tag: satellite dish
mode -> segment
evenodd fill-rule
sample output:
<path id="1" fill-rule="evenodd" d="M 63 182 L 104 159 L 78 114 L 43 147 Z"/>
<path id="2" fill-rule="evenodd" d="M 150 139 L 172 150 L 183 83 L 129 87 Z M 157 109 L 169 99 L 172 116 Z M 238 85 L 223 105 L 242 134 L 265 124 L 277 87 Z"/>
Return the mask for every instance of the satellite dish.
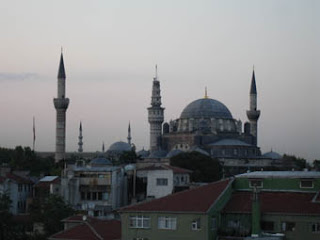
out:
<path id="1" fill-rule="evenodd" d="M 86 221 L 87 220 L 87 216 L 85 215 L 83 215 L 82 218 L 83 221 Z"/>

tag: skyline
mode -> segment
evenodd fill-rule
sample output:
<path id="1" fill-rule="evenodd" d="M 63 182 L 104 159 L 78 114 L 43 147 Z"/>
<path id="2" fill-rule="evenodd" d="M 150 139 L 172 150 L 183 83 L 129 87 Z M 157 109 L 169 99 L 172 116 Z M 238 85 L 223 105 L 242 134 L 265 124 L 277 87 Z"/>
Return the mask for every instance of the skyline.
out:
<path id="1" fill-rule="evenodd" d="M 154 66 L 158 63 L 158 73 L 161 86 L 162 103 L 165 108 L 165 121 L 178 118 L 184 107 L 194 100 L 203 97 L 207 86 L 208 96 L 225 104 L 237 120 L 247 121 L 246 112 L 249 107 L 249 91 L 253 64 L 255 68 L 258 97 L 258 109 L 262 111 L 258 124 L 259 131 L 258 142 L 262 152 L 273 151 L 295 155 L 310 160 L 319 159 L 320 126 L 319 99 L 319 72 L 317 68 L 320 55 L 318 45 L 320 34 L 317 25 L 320 19 L 317 14 L 320 4 L 316 1 L 280 1 L 257 1 L 238 1 L 174 1 L 137 1 L 133 3 L 129 1 L 99 1 L 90 4 L 84 1 L 75 1 L 48 3 L 33 1 L 27 3 L 16 1 L 5 2 L 0 18 L 0 25 L 3 30 L 3 43 L 0 47 L 2 54 L 0 58 L 0 110 L 2 114 L 0 133 L 0 146 L 12 148 L 19 145 L 32 147 L 33 134 L 32 127 L 34 115 L 36 124 L 36 151 L 55 151 L 55 111 L 52 100 L 57 94 L 57 76 L 61 46 L 63 47 L 66 76 L 66 97 L 71 98 L 67 112 L 66 143 L 67 151 L 77 151 L 79 125 L 82 121 L 84 152 L 101 150 L 103 141 L 107 149 L 115 141 L 126 141 L 128 123 L 131 123 L 132 142 L 136 144 L 138 150 L 149 147 L 149 127 L 146 108 L 150 106 L 152 81 L 154 74 Z"/>

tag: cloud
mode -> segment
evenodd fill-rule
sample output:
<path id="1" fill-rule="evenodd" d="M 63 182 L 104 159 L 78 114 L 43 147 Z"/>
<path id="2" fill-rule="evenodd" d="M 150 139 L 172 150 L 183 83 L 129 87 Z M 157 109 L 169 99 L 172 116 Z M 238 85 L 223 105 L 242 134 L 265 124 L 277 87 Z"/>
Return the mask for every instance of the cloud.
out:
<path id="1" fill-rule="evenodd" d="M 38 79 L 39 77 L 39 75 L 35 73 L 14 73 L 0 72 L 0 81 L 5 81 L 9 80 L 10 81 L 18 81 L 31 80 Z"/>

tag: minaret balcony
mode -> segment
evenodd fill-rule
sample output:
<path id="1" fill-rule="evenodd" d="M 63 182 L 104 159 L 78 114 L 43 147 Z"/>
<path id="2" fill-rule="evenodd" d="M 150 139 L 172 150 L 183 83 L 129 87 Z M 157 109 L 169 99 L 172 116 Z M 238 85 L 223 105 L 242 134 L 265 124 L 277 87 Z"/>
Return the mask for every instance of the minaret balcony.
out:
<path id="1" fill-rule="evenodd" d="M 56 109 L 67 109 L 69 104 L 69 99 L 67 98 L 54 98 L 54 105 Z"/>
<path id="2" fill-rule="evenodd" d="M 260 114 L 260 110 L 249 110 L 245 113 L 247 113 L 247 116 L 250 121 L 257 121 L 259 118 Z"/>

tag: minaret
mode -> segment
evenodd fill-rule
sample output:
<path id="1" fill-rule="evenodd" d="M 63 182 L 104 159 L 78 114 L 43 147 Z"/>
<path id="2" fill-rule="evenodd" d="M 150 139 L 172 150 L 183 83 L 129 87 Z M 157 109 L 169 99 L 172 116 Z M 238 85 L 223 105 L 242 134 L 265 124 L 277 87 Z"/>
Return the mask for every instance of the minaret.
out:
<path id="1" fill-rule="evenodd" d="M 59 67 L 57 79 L 58 90 L 57 93 L 57 98 L 54 98 L 54 106 L 56 110 L 56 142 L 55 161 L 57 162 L 65 158 L 65 150 L 66 128 L 66 111 L 68 107 L 69 103 L 69 99 L 65 97 L 65 80 L 66 78 L 62 51 L 61 50 L 61 54 Z"/>
<path id="2" fill-rule="evenodd" d="M 128 143 L 131 147 L 131 138 L 132 140 L 131 135 L 131 128 L 130 123 L 129 121 L 128 130 L 128 134 L 127 141 L 128 139 Z"/>
<path id="3" fill-rule="evenodd" d="M 159 141 L 160 136 L 161 138 L 162 130 L 162 124 L 164 120 L 164 108 L 161 107 L 161 106 L 160 83 L 158 79 L 157 68 L 157 64 L 155 69 L 156 71 L 155 76 L 153 79 L 152 93 L 151 100 L 151 107 L 148 108 L 148 119 L 150 126 L 150 151 L 151 153 L 155 151 L 159 150 L 160 146 Z"/>
<path id="4" fill-rule="evenodd" d="M 82 131 L 82 124 L 80 121 L 79 134 L 78 140 L 79 138 L 78 144 L 79 148 L 78 146 L 78 152 L 81 153 L 83 152 L 83 143 L 82 138 L 83 140 Z"/>
<path id="5" fill-rule="evenodd" d="M 260 115 L 260 110 L 257 110 L 257 93 L 256 88 L 255 73 L 253 68 L 253 71 L 250 90 L 250 110 L 247 111 L 247 116 L 250 122 L 250 132 L 253 137 L 254 135 L 254 145 L 257 145 L 258 131 L 258 127 L 257 123 Z"/>

